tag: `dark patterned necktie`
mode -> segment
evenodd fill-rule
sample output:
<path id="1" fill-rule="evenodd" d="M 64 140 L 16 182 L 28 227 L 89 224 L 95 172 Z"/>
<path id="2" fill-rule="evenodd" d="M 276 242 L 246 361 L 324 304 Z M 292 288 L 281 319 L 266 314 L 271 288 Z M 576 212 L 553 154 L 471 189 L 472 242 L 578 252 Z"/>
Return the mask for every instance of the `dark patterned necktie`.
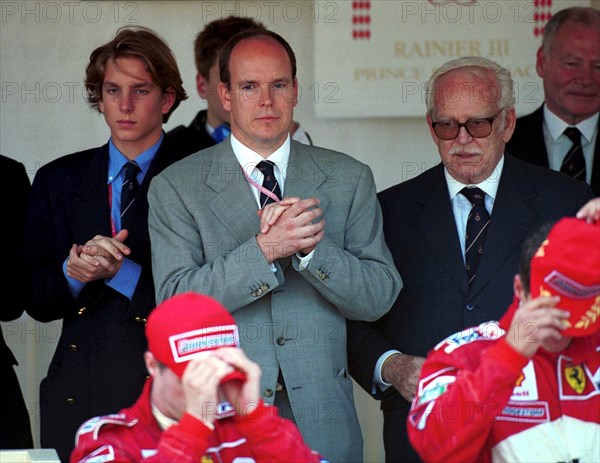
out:
<path id="1" fill-rule="evenodd" d="M 261 172 L 263 174 L 264 178 L 262 185 L 265 189 L 269 190 L 277 196 L 277 198 L 281 199 L 281 191 L 274 173 L 274 163 L 270 161 L 262 161 L 256 166 Z M 269 196 L 261 192 L 260 198 L 260 202 L 261 208 L 270 203 L 275 202 L 275 200 Z"/>
<path id="2" fill-rule="evenodd" d="M 485 194 L 480 188 L 462 188 L 461 193 L 473 204 L 467 220 L 465 243 L 465 261 L 467 274 L 470 286 L 476 274 L 478 263 L 483 252 L 486 232 L 490 221 L 490 217 L 485 207 Z"/>
<path id="3" fill-rule="evenodd" d="M 571 140 L 573 144 L 567 153 L 562 163 L 560 171 L 568 175 L 577 180 L 584 181 L 586 180 L 586 165 L 582 147 L 580 130 L 575 127 L 568 127 L 563 133 Z"/>
<path id="4" fill-rule="evenodd" d="M 121 228 L 127 228 L 124 224 L 124 219 L 126 219 L 127 213 L 134 202 L 139 188 L 139 184 L 137 180 L 137 175 L 141 169 L 135 162 L 127 162 L 124 180 L 121 191 L 121 211 L 120 215 L 121 219 Z"/>

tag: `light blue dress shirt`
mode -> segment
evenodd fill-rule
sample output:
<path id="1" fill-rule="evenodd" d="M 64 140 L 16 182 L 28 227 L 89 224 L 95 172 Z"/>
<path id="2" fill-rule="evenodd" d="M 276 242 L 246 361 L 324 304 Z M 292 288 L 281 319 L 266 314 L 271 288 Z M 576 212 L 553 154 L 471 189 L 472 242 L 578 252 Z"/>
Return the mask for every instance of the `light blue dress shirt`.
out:
<path id="1" fill-rule="evenodd" d="M 111 216 L 112 223 L 117 233 L 121 230 L 120 208 L 121 196 L 121 191 L 124 179 L 126 164 L 130 161 L 118 149 L 110 139 L 109 144 L 109 156 L 107 182 L 112 191 Z M 131 300 L 141 274 L 141 266 L 124 256 L 122 265 L 118 273 L 111 278 L 104 280 L 106 284 Z M 141 168 L 137 176 L 138 183 L 141 184 L 163 140 L 164 134 L 162 134 L 158 142 L 136 157 L 135 162 Z M 67 275 L 67 258 L 63 264 L 63 271 L 71 293 L 76 298 L 86 284 Z"/>

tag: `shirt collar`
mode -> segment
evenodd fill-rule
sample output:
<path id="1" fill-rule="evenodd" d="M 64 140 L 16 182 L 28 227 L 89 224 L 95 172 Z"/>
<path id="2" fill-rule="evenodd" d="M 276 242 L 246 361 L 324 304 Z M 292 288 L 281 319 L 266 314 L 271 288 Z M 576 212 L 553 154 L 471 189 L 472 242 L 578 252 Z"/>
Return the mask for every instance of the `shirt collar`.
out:
<path id="1" fill-rule="evenodd" d="M 547 105 L 544 105 L 544 121 L 549 134 L 555 143 L 560 136 L 561 136 L 566 128 L 571 126 L 557 116 L 548 109 Z M 600 113 L 598 112 L 589 118 L 582 121 L 574 127 L 578 128 L 584 137 L 587 143 L 590 143 L 597 129 Z"/>
<path id="2" fill-rule="evenodd" d="M 173 425 L 178 423 L 173 419 L 168 417 L 162 413 L 154 403 L 151 403 L 152 411 L 153 415 L 157 421 L 160 427 L 163 431 L 166 430 Z"/>
<path id="3" fill-rule="evenodd" d="M 232 134 L 231 137 L 231 145 L 236 158 L 246 173 L 248 177 L 252 178 L 254 175 L 253 173 L 258 163 L 265 160 L 265 158 L 256 152 L 244 145 Z M 267 159 L 275 164 L 279 169 L 284 180 L 286 177 L 286 173 L 289 162 L 291 142 L 289 134 L 281 146 L 271 154 L 269 155 Z"/>
<path id="4" fill-rule="evenodd" d="M 122 170 L 124 165 L 130 160 L 122 154 L 114 144 L 111 137 L 109 141 L 109 161 L 108 178 L 107 183 L 112 183 Z M 143 180 L 164 138 L 164 131 L 159 140 L 149 148 L 141 153 L 135 158 L 135 162 L 140 168 L 141 179 Z"/>
<path id="5" fill-rule="evenodd" d="M 504 161 L 504 156 L 503 154 L 499 161 L 495 167 L 491 175 L 479 184 L 470 184 L 472 185 L 463 184 L 452 177 L 445 166 L 444 171 L 447 185 L 451 200 L 465 187 L 478 187 L 494 200 L 495 200 L 497 193 L 500 177 L 503 169 Z"/>

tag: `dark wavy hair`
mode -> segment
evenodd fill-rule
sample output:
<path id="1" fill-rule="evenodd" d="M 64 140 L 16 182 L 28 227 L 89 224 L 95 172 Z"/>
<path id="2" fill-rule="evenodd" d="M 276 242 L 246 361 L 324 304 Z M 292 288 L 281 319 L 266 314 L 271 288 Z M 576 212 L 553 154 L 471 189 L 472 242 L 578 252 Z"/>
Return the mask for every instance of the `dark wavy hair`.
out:
<path id="1" fill-rule="evenodd" d="M 265 25 L 250 18 L 234 16 L 225 17 L 227 18 L 215 20 L 206 25 L 204 29 L 198 34 L 194 43 L 194 55 L 196 68 L 199 74 L 208 79 L 210 69 L 218 58 L 220 51 L 230 38 L 238 33 L 249 30 L 266 30 Z"/>
<path id="2" fill-rule="evenodd" d="M 182 80 L 174 54 L 164 40 L 152 30 L 144 27 L 126 27 L 119 29 L 113 40 L 97 48 L 91 53 L 89 63 L 86 69 L 85 84 L 87 95 L 87 100 L 91 107 L 99 111 L 99 103 L 102 99 L 102 88 L 107 61 L 123 57 L 133 57 L 142 61 L 147 71 L 151 76 L 154 83 L 159 86 L 164 94 L 170 87 L 175 92 L 175 101 L 169 112 L 163 115 L 163 123 L 167 122 L 170 116 L 183 100 L 187 99 L 187 95 L 184 89 Z"/>

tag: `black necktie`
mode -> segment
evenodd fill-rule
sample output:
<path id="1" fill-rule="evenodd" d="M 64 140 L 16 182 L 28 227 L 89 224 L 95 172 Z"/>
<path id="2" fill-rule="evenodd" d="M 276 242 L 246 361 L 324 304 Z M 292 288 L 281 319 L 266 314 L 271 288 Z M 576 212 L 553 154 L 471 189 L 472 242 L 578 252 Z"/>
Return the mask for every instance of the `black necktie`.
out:
<path id="1" fill-rule="evenodd" d="M 465 245 L 465 259 L 467 275 L 469 280 L 470 285 L 476 275 L 478 263 L 483 252 L 483 248 L 487 227 L 490 221 L 490 217 L 485 207 L 485 193 L 478 188 L 463 188 L 460 193 L 467 198 L 472 204 L 472 208 L 468 217 L 466 230 Z"/>
<path id="2" fill-rule="evenodd" d="M 582 147 L 580 131 L 575 127 L 568 127 L 563 133 L 571 140 L 573 144 L 567 153 L 562 163 L 560 171 L 568 175 L 577 180 L 584 181 L 586 180 L 586 166 Z"/>
<path id="3" fill-rule="evenodd" d="M 262 186 L 273 193 L 277 196 L 277 198 L 281 199 L 281 191 L 274 173 L 274 163 L 270 161 L 261 161 L 257 166 L 264 176 Z M 268 204 L 276 201 L 269 196 L 261 192 L 260 198 L 260 202 L 261 208 Z"/>
<path id="4" fill-rule="evenodd" d="M 135 200 L 136 195 L 139 189 L 139 184 L 136 177 L 141 168 L 135 162 L 127 162 L 124 180 L 121 191 L 121 214 L 120 212 L 121 219 L 121 228 L 127 228 L 124 224 L 124 220 L 127 216 L 126 214 Z"/>

